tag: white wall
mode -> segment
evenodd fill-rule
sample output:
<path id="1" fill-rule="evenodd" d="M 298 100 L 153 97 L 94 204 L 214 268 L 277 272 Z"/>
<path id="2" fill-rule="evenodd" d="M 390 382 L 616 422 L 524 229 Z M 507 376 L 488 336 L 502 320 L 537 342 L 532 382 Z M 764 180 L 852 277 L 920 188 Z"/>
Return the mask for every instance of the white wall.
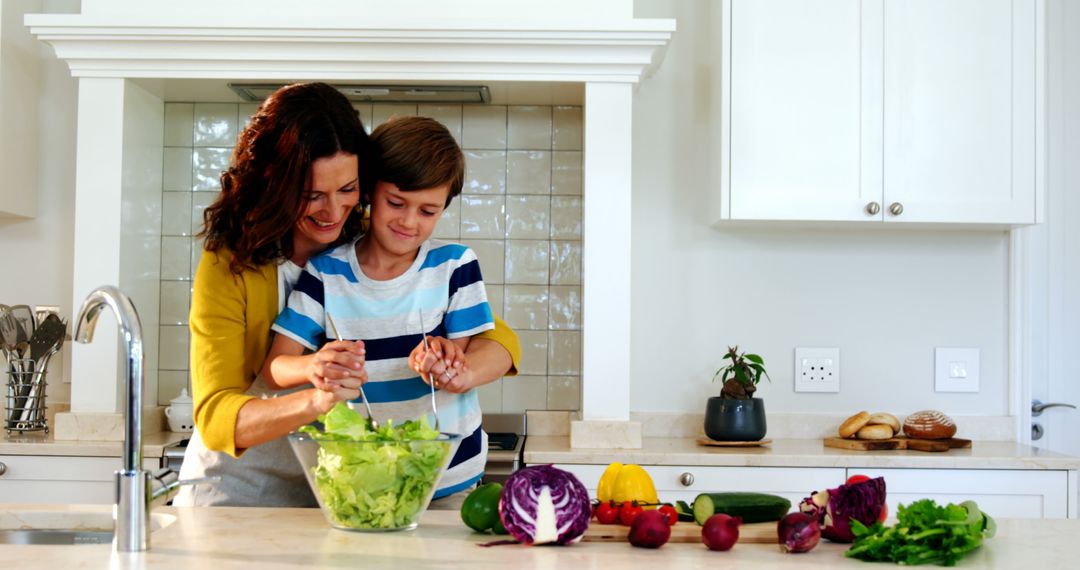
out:
<path id="1" fill-rule="evenodd" d="M 636 0 L 635 18 L 676 17 L 679 25 L 658 74 L 642 83 L 634 101 L 632 353 L 631 409 L 635 411 L 703 411 L 706 397 L 719 394 L 719 385 L 709 382 L 728 343 L 762 354 L 773 379 L 759 390 L 771 412 L 852 412 L 865 409 L 904 413 L 932 407 L 956 414 L 1007 415 L 1008 238 L 1005 232 L 918 230 L 792 230 L 772 226 L 712 228 L 708 205 L 719 195 L 719 41 L 720 3 L 707 0 Z M 938 394 L 933 391 L 933 352 L 935 345 L 981 348 L 981 392 L 974 394 Z M 796 394 L 793 390 L 794 347 L 832 346 L 841 348 L 841 392 L 837 394 Z"/>
<path id="2" fill-rule="evenodd" d="M 3 253 L 4 276 L 0 281 L 0 304 L 57 305 L 61 307 L 61 315 L 70 320 L 72 312 L 73 244 L 75 141 L 75 114 L 77 98 L 77 84 L 64 64 L 56 59 L 51 46 L 41 43 L 42 64 L 39 106 L 38 163 L 38 187 L 24 189 L 37 194 L 37 217 L 30 219 L 0 219 L 0 241 Z M 70 384 L 57 382 L 61 378 L 70 383 L 70 351 L 65 348 L 63 360 L 56 356 L 50 364 L 48 396 L 51 402 L 67 402 Z M 46 0 L 44 10 L 49 13 L 78 11 L 79 0 Z"/>

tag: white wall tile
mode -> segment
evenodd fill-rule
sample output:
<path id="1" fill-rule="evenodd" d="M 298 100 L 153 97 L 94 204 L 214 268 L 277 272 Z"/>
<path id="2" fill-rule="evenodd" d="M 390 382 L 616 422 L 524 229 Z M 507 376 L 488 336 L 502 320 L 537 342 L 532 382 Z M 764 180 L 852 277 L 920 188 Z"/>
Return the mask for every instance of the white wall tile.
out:
<path id="1" fill-rule="evenodd" d="M 197 192 L 192 194 L 192 205 L 190 217 L 191 231 L 191 235 L 196 235 L 202 231 L 204 222 L 204 210 L 217 199 L 218 193 L 206 192 Z"/>
<path id="2" fill-rule="evenodd" d="M 583 142 L 582 107 L 554 107 L 553 112 L 553 131 L 552 148 L 556 150 L 583 150 Z"/>
<path id="3" fill-rule="evenodd" d="M 548 345 L 548 331 L 517 330 L 522 349 L 521 365 L 518 373 L 528 375 L 547 375 Z"/>
<path id="4" fill-rule="evenodd" d="M 191 282 L 185 281 L 161 281 L 160 286 L 160 325 L 186 325 L 189 321 Z"/>
<path id="5" fill-rule="evenodd" d="M 163 406 L 168 406 L 171 399 L 179 396 L 181 389 L 190 387 L 189 374 L 187 371 L 168 370 L 158 370 L 158 388 L 157 392 L 158 396 L 157 404 Z"/>
<path id="6" fill-rule="evenodd" d="M 193 158 L 191 147 L 180 148 L 166 147 L 163 154 L 163 191 L 177 191 L 190 192 L 192 188 Z"/>
<path id="7" fill-rule="evenodd" d="M 547 380 L 545 376 L 523 375 L 504 379 L 502 413 L 523 413 L 528 410 L 539 410 L 546 409 L 547 401 Z"/>
<path id="8" fill-rule="evenodd" d="M 247 126 L 251 118 L 257 111 L 261 103 L 257 102 L 253 102 L 249 103 L 242 103 L 237 105 L 237 116 L 238 134 Z"/>
<path id="9" fill-rule="evenodd" d="M 433 238 L 453 241 L 457 241 L 460 237 L 460 223 L 461 201 L 460 196 L 454 200 L 443 212 L 438 222 L 432 235 Z"/>
<path id="10" fill-rule="evenodd" d="M 394 117 L 415 116 L 417 113 L 417 106 L 412 104 L 393 104 L 377 103 L 373 105 L 373 123 L 376 128 L 390 119 Z"/>
<path id="11" fill-rule="evenodd" d="M 191 147 L 193 143 L 193 111 L 194 105 L 190 103 L 165 103 L 163 144 L 167 147 Z"/>
<path id="12" fill-rule="evenodd" d="M 507 157 L 507 194 L 535 194 L 546 195 L 551 193 L 551 153 L 547 151 L 509 151 Z"/>
<path id="13" fill-rule="evenodd" d="M 417 110 L 418 115 L 432 118 L 438 121 L 448 129 L 460 146 L 462 141 L 461 135 L 462 129 L 462 105 L 428 105 L 420 104 Z"/>
<path id="14" fill-rule="evenodd" d="M 580 331 L 550 331 L 549 335 L 548 358 L 548 374 L 555 375 L 581 375 L 581 356 L 582 352 L 581 335 Z"/>
<path id="15" fill-rule="evenodd" d="M 353 103 L 353 106 L 357 111 L 366 132 L 370 134 L 374 128 L 373 119 L 373 105 L 370 103 Z"/>
<path id="16" fill-rule="evenodd" d="M 509 149 L 532 150 L 550 150 L 552 143 L 552 108 L 548 106 L 510 106 L 508 110 L 508 128 L 507 143 Z"/>
<path id="17" fill-rule="evenodd" d="M 462 148 L 473 150 L 491 149 L 496 150 L 505 150 L 507 146 L 507 110 L 505 106 L 487 105 L 483 106 L 463 106 Z"/>
<path id="18" fill-rule="evenodd" d="M 471 150 L 465 151 L 466 163 L 466 168 L 463 192 L 470 194 L 506 194 L 506 151 L 479 151 Z"/>
<path id="19" fill-rule="evenodd" d="M 226 103 L 194 103 L 194 147 L 231 147 L 236 144 L 237 134 L 238 109 L 236 104 Z"/>
<path id="20" fill-rule="evenodd" d="M 509 284 L 532 284 L 543 285 L 548 283 L 549 265 L 549 242 L 545 240 L 507 240 L 505 281 Z"/>
<path id="21" fill-rule="evenodd" d="M 510 327 L 516 330 L 546 330 L 548 326 L 548 290 L 546 286 L 532 285 L 507 285 L 505 289 L 505 314 L 504 319 Z"/>
<path id="22" fill-rule="evenodd" d="M 193 152 L 193 182 L 192 189 L 196 191 L 220 191 L 220 175 L 228 168 L 228 164 L 232 148 L 196 148 Z"/>
<path id="23" fill-rule="evenodd" d="M 550 236 L 549 221 L 551 210 L 551 200 L 549 196 L 508 195 L 506 199 L 506 209 L 507 237 L 515 239 L 546 239 Z"/>
<path id="24" fill-rule="evenodd" d="M 189 330 L 187 326 L 159 326 L 159 369 L 172 370 L 187 370 L 189 366 Z"/>
<path id="25" fill-rule="evenodd" d="M 549 325 L 551 329 L 570 330 L 581 330 L 581 288 L 577 286 L 552 285 L 549 290 L 550 298 L 550 314 Z"/>
<path id="26" fill-rule="evenodd" d="M 551 266 L 550 283 L 561 285 L 580 285 L 582 281 L 582 242 L 576 241 L 552 241 L 551 246 Z"/>
<path id="27" fill-rule="evenodd" d="M 574 196 L 552 196 L 551 201 L 551 227 L 550 238 L 558 239 L 580 240 L 582 236 L 582 223 L 583 211 L 581 198 Z"/>
<path id="28" fill-rule="evenodd" d="M 551 187 L 552 194 L 567 195 L 582 195 L 583 182 L 582 165 L 582 153 L 578 151 L 552 151 Z"/>
<path id="29" fill-rule="evenodd" d="M 193 192 L 162 192 L 162 220 L 161 235 L 166 236 L 186 236 L 191 234 L 191 205 Z"/>
<path id="30" fill-rule="evenodd" d="M 461 195 L 461 221 L 460 226 L 461 238 L 503 238 L 505 234 L 505 196 L 499 195 Z"/>
<path id="31" fill-rule="evenodd" d="M 547 395 L 547 405 L 549 410 L 568 410 L 575 411 L 580 408 L 580 404 L 581 384 L 580 377 L 574 376 L 548 376 L 547 381 L 548 394 Z"/>
<path id="32" fill-rule="evenodd" d="M 495 285 L 488 283 L 485 279 L 485 290 L 490 308 L 495 314 L 501 318 L 505 317 L 505 286 L 501 285 Z"/>
<path id="33" fill-rule="evenodd" d="M 469 247 L 476 253 L 485 284 L 504 284 L 505 240 L 477 240 L 469 239 L 461 242 Z"/>
<path id="34" fill-rule="evenodd" d="M 190 278 L 191 248 L 191 237 L 166 237 L 161 239 L 161 279 L 165 280 L 186 279 Z"/>
<path id="35" fill-rule="evenodd" d="M 478 399 L 480 407 L 483 413 L 502 413 L 502 384 L 504 380 L 500 379 L 477 388 Z"/>

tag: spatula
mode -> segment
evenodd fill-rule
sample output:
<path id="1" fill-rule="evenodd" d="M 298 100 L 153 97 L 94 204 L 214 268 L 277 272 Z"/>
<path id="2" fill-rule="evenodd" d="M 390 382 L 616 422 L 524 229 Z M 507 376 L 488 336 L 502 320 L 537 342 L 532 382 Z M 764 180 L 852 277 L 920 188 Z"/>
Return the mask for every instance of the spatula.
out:
<path id="1" fill-rule="evenodd" d="M 66 323 L 56 314 L 50 313 L 36 328 L 29 342 L 29 354 L 32 377 L 28 390 L 19 396 L 23 396 L 21 421 L 26 422 L 31 420 L 31 413 L 35 406 L 35 402 L 41 390 L 49 359 L 56 353 L 63 344 L 66 333 Z"/>

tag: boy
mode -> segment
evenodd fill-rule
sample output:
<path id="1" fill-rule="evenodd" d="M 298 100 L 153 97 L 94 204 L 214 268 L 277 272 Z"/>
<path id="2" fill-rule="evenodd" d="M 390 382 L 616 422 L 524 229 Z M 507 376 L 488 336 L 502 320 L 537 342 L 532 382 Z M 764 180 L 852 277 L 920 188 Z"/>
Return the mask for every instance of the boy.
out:
<path id="1" fill-rule="evenodd" d="M 339 246 L 309 261 L 272 329 L 277 333 L 262 372 L 268 385 L 285 388 L 310 382 L 322 390 L 334 387 L 333 379 L 345 374 L 368 378 L 364 390 L 377 420 L 401 422 L 431 413 L 430 388 L 410 367 L 410 353 L 424 358 L 421 333 L 428 335 L 433 351 L 446 360 L 451 373 L 435 380 L 441 431 L 463 435 L 435 494 L 435 499 L 472 487 L 480 479 L 486 460 L 486 436 L 480 428 L 480 411 L 477 393 L 459 379 L 469 377 L 464 352 L 472 336 L 495 328 L 475 252 L 464 246 L 429 239 L 445 209 L 462 189 L 465 157 L 452 136 L 439 122 L 423 117 L 406 117 L 388 121 L 371 133 L 377 156 L 374 190 L 362 198 L 371 209 L 367 231 L 357 241 Z M 334 342 L 320 350 L 328 339 L 327 313 L 344 339 L 363 341 L 364 364 L 334 356 L 349 352 Z M 317 353 L 302 356 L 305 349 Z"/>

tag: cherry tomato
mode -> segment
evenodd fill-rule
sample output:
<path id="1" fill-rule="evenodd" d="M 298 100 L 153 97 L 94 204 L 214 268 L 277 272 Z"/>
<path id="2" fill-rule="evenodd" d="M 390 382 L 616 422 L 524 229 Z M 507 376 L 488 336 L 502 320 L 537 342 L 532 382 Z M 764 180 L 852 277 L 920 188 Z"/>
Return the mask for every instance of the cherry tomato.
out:
<path id="1" fill-rule="evenodd" d="M 668 504 L 664 504 L 658 508 L 658 511 L 665 516 L 666 519 L 669 526 L 672 526 L 676 524 L 678 520 L 678 513 L 676 509 L 672 505 Z"/>
<path id="2" fill-rule="evenodd" d="M 868 476 L 860 474 L 856 474 L 848 478 L 845 484 L 850 485 L 863 482 L 870 480 Z"/>
<path id="3" fill-rule="evenodd" d="M 619 508 L 615 505 L 613 501 L 609 501 L 599 504 L 596 510 L 597 521 L 602 524 L 615 524 L 619 517 Z"/>
<path id="4" fill-rule="evenodd" d="M 624 502 L 619 509 L 618 519 L 621 524 L 628 526 L 632 524 L 635 518 L 643 512 L 643 508 L 635 501 L 631 502 Z"/>

